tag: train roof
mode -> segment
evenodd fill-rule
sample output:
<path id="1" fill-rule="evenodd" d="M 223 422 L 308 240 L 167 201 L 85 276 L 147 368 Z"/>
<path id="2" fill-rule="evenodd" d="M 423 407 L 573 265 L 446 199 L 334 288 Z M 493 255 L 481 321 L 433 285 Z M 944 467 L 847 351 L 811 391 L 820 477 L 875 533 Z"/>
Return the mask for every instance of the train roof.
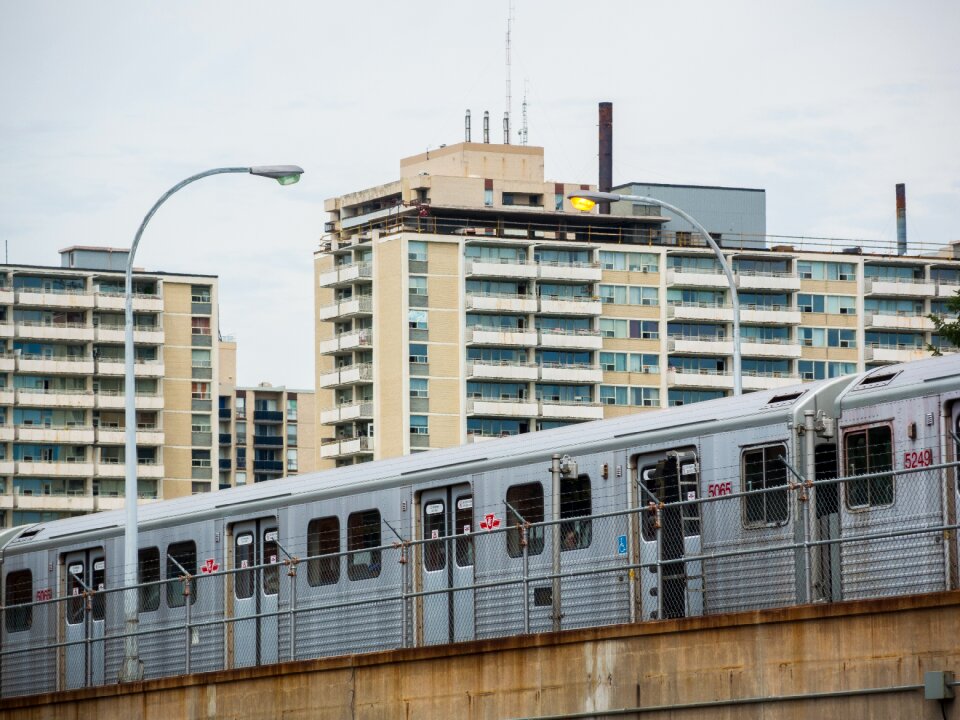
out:
<path id="1" fill-rule="evenodd" d="M 575 456 L 635 444 L 650 444 L 701 432 L 708 423 L 714 432 L 769 423 L 772 415 L 778 413 L 787 421 L 829 387 L 849 399 L 844 407 L 860 402 L 876 401 L 881 382 L 863 384 L 868 378 L 892 374 L 882 385 L 897 392 L 910 393 L 905 388 L 944 377 L 956 387 L 960 364 L 959 355 L 879 368 L 863 374 L 764 391 L 564 427 L 279 479 L 274 481 L 141 505 L 138 510 L 138 525 L 144 529 L 176 518 L 245 513 L 244 506 L 266 507 L 338 496 L 350 491 L 363 492 L 499 469 L 507 466 L 542 461 L 557 453 Z M 8 544 L 19 546 L 92 533 L 119 534 L 123 529 L 126 514 L 121 510 L 102 512 L 33 525 L 24 529 Z M 852 390 L 866 386 L 857 396 Z M 636 436 L 636 443 L 625 440 Z M 855 400 L 869 395 L 869 400 Z"/>
<path id="2" fill-rule="evenodd" d="M 850 409 L 883 402 L 889 402 L 916 395 L 916 386 L 924 385 L 925 394 L 933 394 L 951 391 L 960 388 L 960 354 L 952 354 L 896 365 L 885 366 L 872 369 L 860 375 L 856 381 L 850 384 L 838 398 L 838 403 L 841 409 Z"/>

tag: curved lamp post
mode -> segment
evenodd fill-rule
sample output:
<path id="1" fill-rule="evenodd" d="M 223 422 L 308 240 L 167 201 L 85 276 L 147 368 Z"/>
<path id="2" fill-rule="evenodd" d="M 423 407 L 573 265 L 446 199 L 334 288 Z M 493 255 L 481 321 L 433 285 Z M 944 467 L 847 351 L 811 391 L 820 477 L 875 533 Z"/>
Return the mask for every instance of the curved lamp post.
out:
<path id="1" fill-rule="evenodd" d="M 275 179 L 283 186 L 296 183 L 304 171 L 297 165 L 215 168 L 188 177 L 171 188 L 154 204 L 142 221 L 129 252 L 125 277 L 125 344 L 124 348 L 125 368 L 125 505 L 126 515 L 124 549 L 125 658 L 120 673 L 120 680 L 126 682 L 140 680 L 143 676 L 142 664 L 139 659 L 137 630 L 138 623 L 138 552 L 137 501 L 138 497 L 136 435 L 135 381 L 132 273 L 135 255 L 143 232 L 153 215 L 168 198 L 184 187 L 200 179 L 216 174 L 243 173 Z"/>
<path id="2" fill-rule="evenodd" d="M 729 284 L 733 311 L 733 395 L 742 395 L 742 380 L 740 338 L 740 310 L 736 283 L 732 270 L 718 245 L 701 223 L 680 208 L 658 199 L 652 197 L 593 191 L 581 191 L 568 196 L 574 208 L 588 213 L 599 202 L 609 202 L 626 201 L 660 205 L 675 213 L 689 222 L 700 232 L 715 254 Z"/>

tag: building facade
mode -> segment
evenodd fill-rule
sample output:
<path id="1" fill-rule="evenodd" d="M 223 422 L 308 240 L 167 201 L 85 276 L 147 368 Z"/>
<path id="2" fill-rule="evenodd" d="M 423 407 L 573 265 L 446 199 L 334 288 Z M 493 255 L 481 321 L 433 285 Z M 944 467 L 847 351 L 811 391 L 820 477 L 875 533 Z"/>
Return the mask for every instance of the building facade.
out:
<path id="1" fill-rule="evenodd" d="M 62 267 L 0 265 L 0 521 L 6 527 L 123 506 L 124 497 L 124 271 L 128 251 L 75 246 L 61 251 Z M 213 434 L 213 407 L 218 378 L 217 277 L 135 271 L 133 289 L 139 498 L 143 501 L 181 496 L 211 490 L 217 446 Z"/>
<path id="2" fill-rule="evenodd" d="M 401 160 L 400 180 L 326 201 L 327 231 L 315 258 L 319 467 L 342 465 L 724 396 L 732 391 L 732 311 L 728 283 L 711 251 L 688 228 L 665 229 L 674 219 L 657 206 L 616 203 L 612 215 L 575 213 L 565 197 L 585 185 L 543 181 L 543 148 L 464 143 Z M 735 270 L 741 307 L 741 342 L 744 391 L 774 388 L 924 356 L 928 344 L 940 345 L 927 314 L 940 312 L 960 284 L 960 262 L 952 253 L 930 258 L 813 252 L 755 241 L 765 232 L 761 191 L 701 187 L 697 208 L 707 208 L 732 191 L 744 194 L 742 219 L 721 213 L 705 219 L 710 233 L 737 241 L 726 253 Z M 657 188 L 633 183 L 620 191 L 640 194 Z"/>
<path id="3" fill-rule="evenodd" d="M 267 383 L 252 387 L 237 387 L 221 383 L 218 412 L 219 430 L 218 439 L 219 445 L 218 462 L 220 487 L 224 488 L 271 480 L 312 471 L 315 467 L 316 444 L 314 392 L 273 386 Z"/>

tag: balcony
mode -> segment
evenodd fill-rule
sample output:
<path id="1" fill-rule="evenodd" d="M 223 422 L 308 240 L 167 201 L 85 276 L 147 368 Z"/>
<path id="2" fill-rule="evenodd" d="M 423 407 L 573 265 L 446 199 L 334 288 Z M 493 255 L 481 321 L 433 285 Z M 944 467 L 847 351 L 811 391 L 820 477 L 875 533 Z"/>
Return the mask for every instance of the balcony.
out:
<path id="1" fill-rule="evenodd" d="M 37 306 L 76 309 L 86 309 L 94 307 L 94 296 L 85 290 L 75 291 L 57 291 L 29 288 L 22 288 L 16 291 L 16 302 L 22 306 Z"/>
<path id="2" fill-rule="evenodd" d="M 667 383 L 669 387 L 684 388 L 729 389 L 733 389 L 733 378 L 731 373 L 715 371 L 701 371 L 685 370 L 677 368 L 668 368 Z"/>
<path id="3" fill-rule="evenodd" d="M 282 473 L 284 469 L 282 461 L 276 460 L 254 460 L 253 465 L 255 471 Z"/>
<path id="4" fill-rule="evenodd" d="M 952 283 L 944 281 L 937 282 L 936 296 L 942 298 L 947 298 L 954 297 L 960 289 L 960 284 Z"/>
<path id="5" fill-rule="evenodd" d="M 536 402 L 518 398 L 497 400 L 489 399 L 479 399 L 467 398 L 466 411 L 467 415 L 484 416 L 517 417 L 535 417 L 538 413 L 538 406 Z"/>
<path id="6" fill-rule="evenodd" d="M 132 299 L 134 312 L 164 312 L 164 301 L 162 297 L 154 294 L 135 294 Z M 96 309 L 125 310 L 125 295 L 121 293 L 107 293 L 99 292 L 94 295 Z"/>
<path id="7" fill-rule="evenodd" d="M 799 291 L 801 287 L 801 281 L 799 277 L 791 273 L 750 273 L 738 272 L 736 276 L 737 286 L 740 290 L 779 291 Z"/>
<path id="8" fill-rule="evenodd" d="M 218 442 L 220 446 L 232 444 L 232 439 L 233 437 L 231 433 L 218 433 Z"/>
<path id="9" fill-rule="evenodd" d="M 864 350 L 864 358 L 865 362 L 875 362 L 898 363 L 906 362 L 930 357 L 930 353 L 926 349 L 910 345 L 902 345 L 894 347 L 882 346 L 868 346 Z"/>
<path id="10" fill-rule="evenodd" d="M 96 430 L 96 441 L 98 444 L 111 445 L 121 445 L 125 444 L 125 430 L 119 426 L 109 427 L 100 426 Z M 138 427 L 136 434 L 136 442 L 138 446 L 159 446 L 164 444 L 165 437 L 163 431 L 158 429 L 154 426 L 144 426 L 143 428 Z"/>
<path id="11" fill-rule="evenodd" d="M 743 305 L 740 309 L 740 321 L 745 323 L 780 325 L 799 325 L 802 320 L 802 314 L 797 308 L 775 305 L 766 306 L 756 305 Z"/>
<path id="12" fill-rule="evenodd" d="M 329 340 L 321 341 L 319 350 L 321 354 L 329 354 L 347 350 L 372 347 L 372 330 L 365 329 L 358 331 L 354 331 L 343 333 Z"/>
<path id="13" fill-rule="evenodd" d="M 367 295 L 341 301 L 321 308 L 319 312 L 319 316 L 321 320 L 330 320 L 334 318 L 343 318 L 363 316 L 367 316 L 372 314 L 372 297 Z"/>
<path id="14" fill-rule="evenodd" d="M 696 355 L 700 354 L 713 356 L 720 355 L 732 355 L 734 349 L 732 341 L 713 339 L 705 339 L 679 337 L 669 339 L 667 347 L 669 353 L 688 354 L 692 354 Z"/>
<path id="15" fill-rule="evenodd" d="M 125 375 L 125 364 L 122 358 L 99 358 L 96 362 L 95 370 L 91 371 L 98 375 L 104 376 L 121 377 Z M 163 377 L 165 373 L 164 363 L 157 361 L 149 361 L 137 360 L 134 364 L 135 377 Z"/>
<path id="16" fill-rule="evenodd" d="M 477 379 L 517 380 L 532 381 L 538 379 L 538 367 L 532 363 L 518 363 L 475 360 L 467 362 L 466 367 L 467 378 L 472 380 Z"/>
<path id="17" fill-rule="evenodd" d="M 603 418 L 603 406 L 597 403 L 587 402 L 566 402 L 555 400 L 542 400 L 540 404 L 540 415 L 545 419 L 597 420 Z"/>
<path id="18" fill-rule="evenodd" d="M 545 381 L 552 381 L 574 383 L 601 383 L 603 378 L 603 371 L 599 366 L 585 365 L 557 365 L 545 364 L 540 368 L 539 379 Z"/>
<path id="19" fill-rule="evenodd" d="M 354 438 L 336 438 L 324 440 L 321 446 L 321 457 L 326 458 L 331 458 L 355 456 L 372 454 L 375 446 L 373 437 L 362 436 Z"/>
<path id="20" fill-rule="evenodd" d="M 93 463 L 82 460 L 74 461 L 70 460 L 64 461 L 30 461 L 22 460 L 16 462 L 15 474 L 26 477 L 87 477 L 93 474 L 94 467 Z"/>
<path id="21" fill-rule="evenodd" d="M 15 370 L 16 364 L 15 355 L 11 352 L 4 352 L 0 351 L 0 372 L 11 372 Z"/>
<path id="22" fill-rule="evenodd" d="M 910 279 L 898 279 L 864 278 L 864 292 L 866 296 L 922 297 L 935 296 L 937 292 L 936 282 L 930 280 Z"/>
<path id="23" fill-rule="evenodd" d="M 773 389 L 795 385 L 801 383 L 801 377 L 797 374 L 788 373 L 778 374 L 756 374 L 744 373 L 742 377 L 742 385 L 744 390 L 749 391 Z"/>
<path id="24" fill-rule="evenodd" d="M 10 322 L 0 322 L 0 338 L 9 338 L 14 337 L 15 330 L 14 325 Z"/>
<path id="25" fill-rule="evenodd" d="M 729 283 L 725 275 L 719 270 L 712 272 L 699 271 L 695 272 L 685 271 L 675 268 L 667 268 L 666 273 L 666 287 L 716 288 L 729 289 Z"/>
<path id="26" fill-rule="evenodd" d="M 8 286 L 2 286 L 0 289 L 0 305 L 12 305 L 14 302 L 14 291 Z"/>
<path id="27" fill-rule="evenodd" d="M 92 359 L 80 357 L 48 357 L 33 355 L 21 355 L 17 360 L 17 371 L 22 373 L 53 374 L 61 375 L 74 374 L 89 375 L 93 373 L 94 363 Z"/>
<path id="28" fill-rule="evenodd" d="M 125 408 L 125 394 L 121 391 L 101 391 L 96 394 L 96 408 L 101 409 L 114 409 L 119 410 Z M 162 395 L 158 394 L 152 394 L 152 395 L 137 393 L 135 399 L 135 405 L 136 409 L 157 409 L 159 410 L 164 408 L 164 399 Z"/>
<path id="29" fill-rule="evenodd" d="M 373 402 L 369 401 L 346 403 L 320 412 L 320 424 L 329 425 L 341 422 L 363 419 L 372 419 L 373 415 Z"/>
<path id="30" fill-rule="evenodd" d="M 15 329 L 16 337 L 40 340 L 69 341 L 75 341 L 90 342 L 94 340 L 94 327 L 83 323 L 63 323 L 59 324 L 47 323 L 21 322 L 16 324 Z"/>
<path id="31" fill-rule="evenodd" d="M 668 303 L 667 310 L 667 320 L 723 322 L 733 322 L 733 309 L 728 305 L 719 305 L 706 303 L 684 302 Z"/>
<path id="32" fill-rule="evenodd" d="M 219 458 L 219 471 L 227 471 L 231 470 L 232 466 L 232 460 L 229 458 Z"/>
<path id="33" fill-rule="evenodd" d="M 92 392 L 85 390 L 45 390 L 34 388 L 21 388 L 16 391 L 17 403 L 23 406 L 58 408 L 94 408 L 94 396 Z"/>
<path id="34" fill-rule="evenodd" d="M 284 440 L 283 436 L 255 435 L 253 437 L 253 447 L 282 447 Z"/>
<path id="35" fill-rule="evenodd" d="M 535 296 L 524 295 L 468 293 L 466 297 L 465 304 L 467 310 L 521 313 L 536 313 L 538 304 Z"/>
<path id="36" fill-rule="evenodd" d="M 352 365 L 344 366 L 321 375 L 319 383 L 321 387 L 326 388 L 334 387 L 342 385 L 352 385 L 364 383 L 368 383 L 372 381 L 372 364 L 368 363 L 361 363 Z"/>
<path id="37" fill-rule="evenodd" d="M 597 350 L 602 349 L 603 339 L 599 331 L 593 330 L 567 331 L 556 329 L 544 329 L 539 332 L 540 346 L 544 348 L 563 348 Z"/>
<path id="38" fill-rule="evenodd" d="M 542 262 L 538 264 L 540 278 L 544 280 L 576 281 L 587 282 L 599 282 L 602 277 L 602 269 L 598 263 L 587 263 L 569 264 L 547 263 Z"/>
<path id="39" fill-rule="evenodd" d="M 160 327 L 152 326 L 134 326 L 134 344 L 147 344 L 158 345 L 164 343 L 164 332 Z M 100 325 L 95 330 L 95 338 L 96 342 L 115 343 L 125 343 L 125 328 L 121 325 Z"/>
<path id="40" fill-rule="evenodd" d="M 4 459 L 0 461 L 0 476 L 4 476 L 8 477 L 14 474 L 15 470 L 15 464 L 12 460 Z"/>
<path id="41" fill-rule="evenodd" d="M 90 444 L 94 442 L 95 432 L 93 427 L 51 427 L 40 425 L 23 426 L 16 427 L 16 440 L 23 442 L 50 443 L 79 444 Z"/>
<path id="42" fill-rule="evenodd" d="M 926 316 L 907 314 L 885 314 L 874 313 L 865 315 L 864 322 L 866 328 L 875 329 L 909 330 L 914 331 L 931 331 L 935 329 L 932 321 Z"/>
<path id="43" fill-rule="evenodd" d="M 539 310 L 540 314 L 548 314 L 570 316 L 599 316 L 602 311 L 602 304 L 598 298 L 590 297 L 576 297 L 540 296 Z"/>
<path id="44" fill-rule="evenodd" d="M 465 262 L 465 277 L 504 278 L 524 278 L 535 278 L 537 274 L 537 265 L 530 263 L 508 262 L 498 262 L 494 260 L 477 260 L 468 258 Z"/>
<path id="45" fill-rule="evenodd" d="M 125 476 L 126 467 L 123 459 L 113 458 L 101 458 L 95 467 L 95 476 L 103 478 L 121 478 Z M 152 459 L 139 459 L 137 465 L 137 479 L 161 479 L 164 475 L 164 466 Z"/>
<path id="46" fill-rule="evenodd" d="M 360 263 L 346 264 L 334 269 L 320 274 L 318 281 L 319 287 L 334 287 L 349 284 L 363 278 L 372 278 L 372 264 L 368 262 L 362 262 Z"/>
<path id="47" fill-rule="evenodd" d="M 253 414 L 253 418 L 255 422 L 266 423 L 283 423 L 283 411 L 267 410 L 255 410 Z"/>
<path id="48" fill-rule="evenodd" d="M 5 442 L 14 441 L 16 434 L 16 430 L 13 426 L 5 425 L 0 424 L 0 442 Z"/>
<path id="49" fill-rule="evenodd" d="M 466 333 L 466 343 L 474 345 L 486 345 L 512 347 L 533 347 L 537 345 L 537 332 L 533 330 L 508 328 L 497 329 L 479 328 L 467 328 Z"/>
<path id="50" fill-rule="evenodd" d="M 797 358 L 801 357 L 801 347 L 793 342 L 753 342 L 746 340 L 741 340 L 741 352 L 742 356 L 755 357 Z"/>
<path id="51" fill-rule="evenodd" d="M 10 388 L 0 388 L 0 405 L 5 405 L 9 406 L 14 404 L 14 400 L 15 394 L 14 389 Z"/>

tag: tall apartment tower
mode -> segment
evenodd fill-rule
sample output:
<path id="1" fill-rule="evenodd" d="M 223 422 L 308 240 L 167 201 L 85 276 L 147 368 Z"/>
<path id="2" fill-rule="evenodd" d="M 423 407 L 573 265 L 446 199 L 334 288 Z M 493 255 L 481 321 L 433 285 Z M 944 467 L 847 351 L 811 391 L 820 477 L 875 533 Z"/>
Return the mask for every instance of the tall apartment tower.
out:
<path id="1" fill-rule="evenodd" d="M 124 488 L 124 277 L 128 251 L 93 247 L 72 247 L 61 251 L 62 267 L 0 265 L 0 519 L 6 527 L 104 509 L 122 508 Z M 142 500 L 176 497 L 210 490 L 213 478 L 212 459 L 217 455 L 212 432 L 213 397 L 218 377 L 217 277 L 136 271 L 133 290 L 139 495 Z"/>
<path id="2" fill-rule="evenodd" d="M 727 280 L 703 240 L 660 206 L 614 203 L 610 216 L 575 212 L 565 197 L 585 184 L 545 182 L 542 147 L 462 143 L 401 160 L 399 180 L 325 201 L 330 220 L 315 259 L 319 468 L 343 465 L 724 396 L 732 390 L 732 312 Z M 854 253 L 810 252 L 791 246 L 768 246 L 765 237 L 765 203 L 763 190 L 632 184 L 623 189 L 677 202 L 708 224 L 736 271 L 741 308 L 744 391 L 774 388 L 923 356 L 928 343 L 941 345 L 926 314 L 945 310 L 946 299 L 960 286 L 960 262 L 951 254 L 934 257 L 878 256 Z"/>

